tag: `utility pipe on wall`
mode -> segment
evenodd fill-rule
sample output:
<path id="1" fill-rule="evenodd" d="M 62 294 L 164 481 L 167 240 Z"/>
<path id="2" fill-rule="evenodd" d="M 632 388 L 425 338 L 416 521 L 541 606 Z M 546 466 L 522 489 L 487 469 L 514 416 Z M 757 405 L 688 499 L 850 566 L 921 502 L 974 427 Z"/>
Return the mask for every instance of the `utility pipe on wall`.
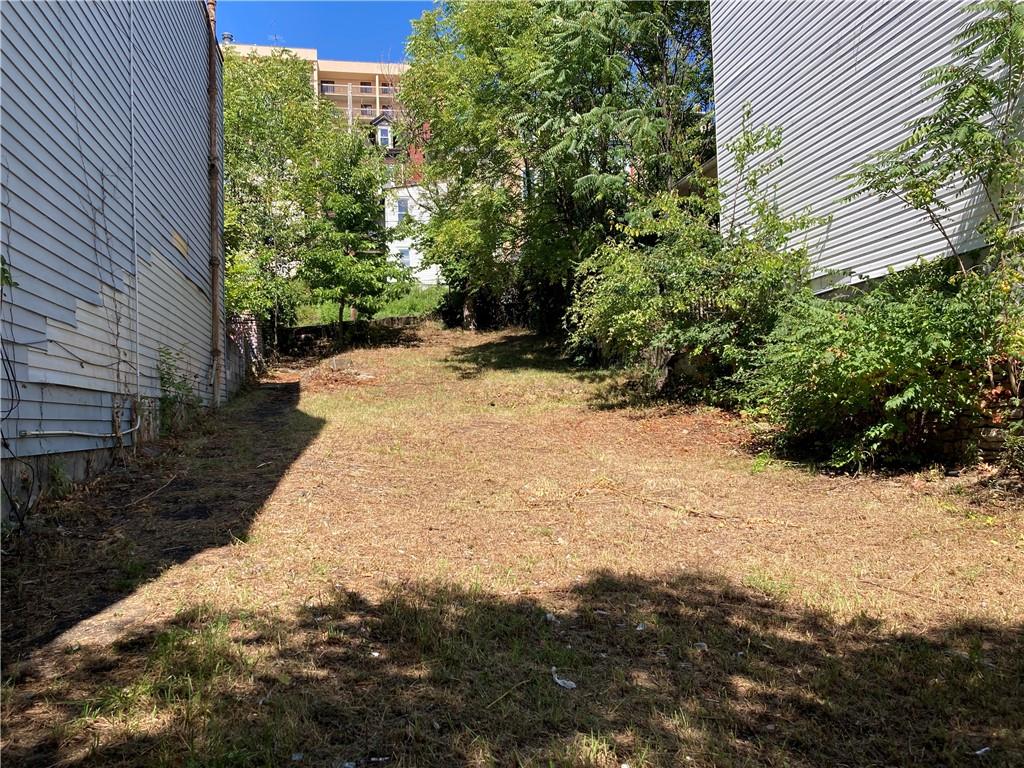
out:
<path id="1" fill-rule="evenodd" d="M 212 384 L 211 406 L 215 408 L 220 405 L 223 365 L 223 342 L 224 336 L 221 274 L 223 269 L 222 250 L 222 194 L 218 97 L 220 93 L 218 78 L 218 67 L 221 55 L 216 36 L 216 0 L 206 0 L 208 20 L 208 104 L 209 150 L 208 176 L 209 180 L 210 234 L 211 336 Z"/>

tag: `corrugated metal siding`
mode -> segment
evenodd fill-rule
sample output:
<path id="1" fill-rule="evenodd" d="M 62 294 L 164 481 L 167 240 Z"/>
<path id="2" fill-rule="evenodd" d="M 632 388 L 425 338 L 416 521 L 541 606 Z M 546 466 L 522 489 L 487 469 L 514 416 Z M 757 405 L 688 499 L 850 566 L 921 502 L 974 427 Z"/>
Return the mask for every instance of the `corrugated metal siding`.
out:
<path id="1" fill-rule="evenodd" d="M 131 397 L 159 395 L 156 365 L 160 346 L 186 352 L 185 366 L 206 402 L 210 397 L 210 320 L 207 77 L 208 32 L 205 5 L 198 0 L 156 2 L 2 2 L 2 76 L 0 80 L 3 253 L 18 287 L 3 289 L 2 331 L 5 352 L 12 365 L 3 377 L 4 433 L 15 456 L 104 448 L 112 441 L 80 436 L 17 437 L 22 431 L 69 430 L 100 434 L 111 433 L 114 408 Z M 121 429 L 132 427 L 127 411 L 121 416 Z M 133 252 L 133 235 L 137 237 L 138 259 Z"/>
<path id="2" fill-rule="evenodd" d="M 865 197 L 842 203 L 852 188 L 840 176 L 853 170 L 874 152 L 895 146 L 908 135 L 907 123 L 927 113 L 934 100 L 921 89 L 925 71 L 950 60 L 955 36 L 967 20 L 962 1 L 936 2 L 783 3 L 767 0 L 711 0 L 719 177 L 724 185 L 726 219 L 736 209 L 739 224 L 749 220 L 736 190 L 736 168 L 726 145 L 739 135 L 744 103 L 752 103 L 754 127 L 764 124 L 782 127 L 783 166 L 771 175 L 769 182 L 777 185 L 776 199 L 783 213 L 796 214 L 809 207 L 815 215 L 831 216 L 831 223 L 806 232 L 817 276 L 836 271 L 860 279 L 884 275 L 889 268 L 902 268 L 919 258 L 948 253 L 948 245 L 925 217 L 897 201 Z M 947 213 L 946 222 L 960 251 L 979 246 L 974 229 L 981 201 L 967 194 Z"/>

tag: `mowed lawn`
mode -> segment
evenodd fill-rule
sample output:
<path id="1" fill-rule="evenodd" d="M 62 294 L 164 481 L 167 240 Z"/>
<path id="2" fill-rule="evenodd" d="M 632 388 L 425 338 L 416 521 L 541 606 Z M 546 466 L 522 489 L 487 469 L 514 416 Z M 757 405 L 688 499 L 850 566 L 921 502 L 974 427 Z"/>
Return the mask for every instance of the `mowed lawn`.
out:
<path id="1" fill-rule="evenodd" d="M 1020 765 L 1024 763 L 1024 516 L 1020 498 L 937 472 L 897 476 L 828 476 L 751 452 L 748 427 L 717 410 L 622 405 L 614 377 L 574 367 L 524 332 L 473 334 L 426 328 L 388 346 L 351 351 L 323 362 L 282 369 L 196 430 L 144 451 L 132 464 L 46 506 L 25 536 L 6 539 L 3 573 L 3 758 L 5 765 L 418 766 L 754 766 Z"/>

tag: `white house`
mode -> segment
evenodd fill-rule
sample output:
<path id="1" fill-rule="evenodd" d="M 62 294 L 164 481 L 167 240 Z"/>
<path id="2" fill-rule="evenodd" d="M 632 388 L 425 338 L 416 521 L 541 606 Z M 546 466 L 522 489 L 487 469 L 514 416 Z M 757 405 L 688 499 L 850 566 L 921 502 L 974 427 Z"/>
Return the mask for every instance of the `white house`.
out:
<path id="1" fill-rule="evenodd" d="M 429 219 L 429 211 L 424 205 L 425 191 L 421 186 L 414 184 L 407 184 L 388 187 L 385 199 L 385 223 L 388 228 L 394 228 L 407 217 L 411 217 L 414 221 L 423 222 Z M 389 246 L 392 255 L 404 265 L 412 269 L 414 275 L 421 285 L 437 285 L 440 278 L 440 272 L 437 265 L 422 267 L 422 255 L 410 237 L 392 240 Z"/>
<path id="2" fill-rule="evenodd" d="M 738 204 L 741 223 L 749 215 L 736 195 L 737 170 L 727 145 L 739 135 L 745 102 L 753 107 L 753 125 L 781 126 L 783 165 L 768 180 L 777 186 L 776 200 L 784 213 L 795 214 L 809 207 L 814 214 L 831 217 L 831 221 L 808 232 L 817 287 L 824 289 L 838 280 L 857 281 L 885 275 L 889 268 L 907 267 L 920 257 L 935 257 L 950 251 L 947 243 L 926 217 L 895 200 L 867 196 L 844 202 L 852 188 L 840 176 L 853 170 L 876 151 L 894 147 L 907 137 L 909 122 L 927 113 L 935 102 L 922 88 L 926 70 L 951 60 L 957 33 L 968 22 L 964 1 L 880 0 L 853 2 L 777 2 L 773 0 L 711 0 L 718 173 L 725 189 L 725 211 Z M 947 213 L 947 225 L 960 252 L 977 246 L 975 227 L 981 200 L 966 194 Z"/>

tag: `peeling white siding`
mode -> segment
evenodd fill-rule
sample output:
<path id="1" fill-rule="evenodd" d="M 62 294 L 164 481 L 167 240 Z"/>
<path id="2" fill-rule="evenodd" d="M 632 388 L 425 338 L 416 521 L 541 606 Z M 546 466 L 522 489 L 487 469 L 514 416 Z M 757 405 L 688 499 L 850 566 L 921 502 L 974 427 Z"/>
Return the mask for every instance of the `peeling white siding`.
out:
<path id="1" fill-rule="evenodd" d="M 852 188 L 840 176 L 853 170 L 874 152 L 895 146 L 908 135 L 908 123 L 930 111 L 933 97 L 921 90 L 926 70 L 951 60 L 957 34 L 967 21 L 963 0 L 940 2 L 885 0 L 870 2 L 773 2 L 769 0 L 711 0 L 719 178 L 724 182 L 726 217 L 736 208 L 740 224 L 749 218 L 736 194 L 736 167 L 726 145 L 739 135 L 745 102 L 753 106 L 753 126 L 781 126 L 783 166 L 769 178 L 778 188 L 776 199 L 783 213 L 796 214 L 808 208 L 816 215 L 831 216 L 831 223 L 807 232 L 816 276 L 837 272 L 857 280 L 885 275 L 889 268 L 904 268 L 921 257 L 931 258 L 950 251 L 942 236 L 923 215 L 910 210 L 897 200 L 866 197 L 843 203 Z M 947 214 L 946 221 L 959 251 L 979 246 L 974 227 L 981 201 L 967 194 Z"/>
<path id="2" fill-rule="evenodd" d="M 208 28 L 205 4 L 199 0 L 134 2 L 0 2 L 2 44 L 0 81 L 3 253 L 18 286 L 3 289 L 2 330 L 4 350 L 11 363 L 3 378 L 3 433 L 9 445 L 5 458 L 110 447 L 110 439 L 76 436 L 19 437 L 22 432 L 69 430 L 100 435 L 110 433 L 121 402 L 121 430 L 131 428 L 128 400 L 160 395 L 156 365 L 160 346 L 184 351 L 186 365 L 204 402 L 211 398 L 207 65 Z"/>

